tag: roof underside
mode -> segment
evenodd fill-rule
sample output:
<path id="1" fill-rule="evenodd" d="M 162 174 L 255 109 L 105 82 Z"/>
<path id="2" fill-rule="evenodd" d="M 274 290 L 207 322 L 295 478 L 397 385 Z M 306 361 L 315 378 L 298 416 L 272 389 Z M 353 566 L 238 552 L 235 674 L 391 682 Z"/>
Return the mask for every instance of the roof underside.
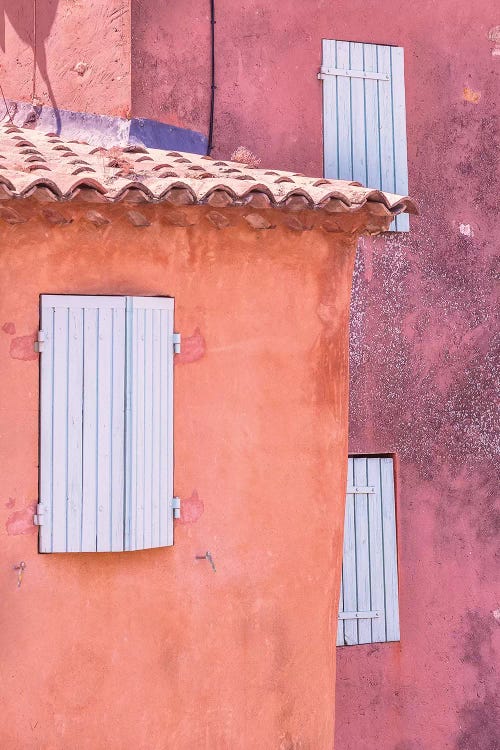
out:
<path id="1" fill-rule="evenodd" d="M 77 198 L 100 202 L 130 201 L 150 203 L 173 202 L 187 205 L 238 206 L 259 202 L 261 207 L 280 207 L 348 212 L 359 210 L 362 206 L 377 204 L 392 216 L 402 212 L 417 213 L 416 206 L 410 198 L 363 187 L 360 183 L 308 177 L 295 173 L 253 167 L 240 162 L 215 160 L 207 156 L 145 148 L 138 145 L 105 149 L 74 141 L 64 141 L 52 132 L 47 134 L 6 123 L 0 124 L 0 198 L 26 198 L 41 191 L 50 192 L 55 200 L 70 201 Z"/>

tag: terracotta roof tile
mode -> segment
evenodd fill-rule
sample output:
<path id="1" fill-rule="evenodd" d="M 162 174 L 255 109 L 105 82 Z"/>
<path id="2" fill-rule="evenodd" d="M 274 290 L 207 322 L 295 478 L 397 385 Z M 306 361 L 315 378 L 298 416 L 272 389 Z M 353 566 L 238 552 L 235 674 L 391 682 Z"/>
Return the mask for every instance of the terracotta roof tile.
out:
<path id="1" fill-rule="evenodd" d="M 4 122 L 0 127 L 0 184 L 2 191 L 15 197 L 28 197 L 40 186 L 50 191 L 56 200 L 71 200 L 91 191 L 97 191 L 101 200 L 118 201 L 131 196 L 137 201 L 154 202 L 168 201 L 181 204 L 242 205 L 255 200 L 259 195 L 271 205 L 304 208 L 323 208 L 332 212 L 355 210 L 368 202 L 381 204 L 392 214 L 404 212 L 417 213 L 416 206 L 410 198 L 363 187 L 360 183 L 320 178 L 309 178 L 297 173 L 262 169 L 231 161 L 215 160 L 206 156 L 147 148 L 134 144 L 126 147 L 100 148 L 84 143 L 66 142 L 55 135 L 16 127 Z"/>

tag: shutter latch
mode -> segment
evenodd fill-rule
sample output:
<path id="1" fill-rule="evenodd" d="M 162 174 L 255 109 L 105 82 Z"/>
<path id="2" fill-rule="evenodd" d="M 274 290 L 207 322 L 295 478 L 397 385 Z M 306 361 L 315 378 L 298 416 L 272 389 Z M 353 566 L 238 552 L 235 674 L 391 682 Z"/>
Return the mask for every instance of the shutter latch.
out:
<path id="1" fill-rule="evenodd" d="M 42 353 L 44 349 L 45 335 L 44 331 L 43 330 L 39 330 L 37 335 L 37 339 L 35 343 L 34 344 L 34 351 L 38 353 Z"/>
<path id="2" fill-rule="evenodd" d="M 173 332 L 173 346 L 174 354 L 179 354 L 181 351 L 181 334 L 177 332 Z"/>
<path id="3" fill-rule="evenodd" d="M 181 515 L 181 501 L 179 497 L 174 497 L 172 501 L 172 505 L 173 515 L 175 519 L 179 519 Z"/>
<path id="4" fill-rule="evenodd" d="M 42 503 L 38 503 L 36 507 L 37 512 L 33 517 L 34 526 L 35 525 L 40 526 L 44 525 L 44 518 L 43 518 L 45 511 L 45 507 Z"/>
<path id="5" fill-rule="evenodd" d="M 376 494 L 375 486 L 347 486 L 347 494 Z"/>

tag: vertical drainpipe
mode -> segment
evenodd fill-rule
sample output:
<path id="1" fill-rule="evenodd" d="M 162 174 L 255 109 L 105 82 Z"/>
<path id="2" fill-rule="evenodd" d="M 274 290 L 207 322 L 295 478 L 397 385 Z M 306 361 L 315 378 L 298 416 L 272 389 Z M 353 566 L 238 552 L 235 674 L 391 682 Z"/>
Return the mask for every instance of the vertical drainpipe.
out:
<path id="1" fill-rule="evenodd" d="M 210 0 L 211 20 L 211 89 L 210 112 L 209 129 L 208 134 L 207 155 L 211 154 L 213 143 L 214 111 L 215 97 L 215 30 L 215 0 Z"/>

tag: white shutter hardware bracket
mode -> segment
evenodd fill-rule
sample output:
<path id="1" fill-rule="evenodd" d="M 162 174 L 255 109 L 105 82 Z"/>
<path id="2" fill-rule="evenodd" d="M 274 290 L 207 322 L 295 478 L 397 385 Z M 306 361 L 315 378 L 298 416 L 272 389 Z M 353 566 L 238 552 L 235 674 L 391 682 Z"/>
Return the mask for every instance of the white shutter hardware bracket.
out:
<path id="1" fill-rule="evenodd" d="M 173 515 L 175 519 L 179 519 L 181 515 L 181 501 L 179 497 L 174 497 L 172 501 L 172 505 Z"/>
<path id="2" fill-rule="evenodd" d="M 34 344 L 34 350 L 36 353 L 40 353 L 44 351 L 45 334 L 43 330 L 39 330 L 37 335 L 37 339 L 35 343 Z"/>
<path id="3" fill-rule="evenodd" d="M 367 71 L 362 71 L 347 69 L 342 69 L 326 67 L 322 66 L 318 75 L 318 79 L 322 80 L 329 76 L 340 76 L 352 78 L 370 79 L 388 81 L 390 80 L 390 75 L 386 73 L 382 73 Z"/>
<path id="4" fill-rule="evenodd" d="M 339 612 L 338 619 L 343 620 L 373 619 L 380 618 L 380 611 L 358 611 L 356 612 Z"/>
<path id="5" fill-rule="evenodd" d="M 35 525 L 40 526 L 44 525 L 44 518 L 43 518 L 45 511 L 45 507 L 42 503 L 38 503 L 36 507 L 37 512 L 33 517 L 34 526 Z"/>
<path id="6" fill-rule="evenodd" d="M 376 494 L 375 487 L 371 486 L 347 486 L 347 494 Z"/>
<path id="7" fill-rule="evenodd" d="M 174 354 L 179 354 L 181 351 L 181 334 L 177 332 L 173 332 L 173 346 Z"/>

